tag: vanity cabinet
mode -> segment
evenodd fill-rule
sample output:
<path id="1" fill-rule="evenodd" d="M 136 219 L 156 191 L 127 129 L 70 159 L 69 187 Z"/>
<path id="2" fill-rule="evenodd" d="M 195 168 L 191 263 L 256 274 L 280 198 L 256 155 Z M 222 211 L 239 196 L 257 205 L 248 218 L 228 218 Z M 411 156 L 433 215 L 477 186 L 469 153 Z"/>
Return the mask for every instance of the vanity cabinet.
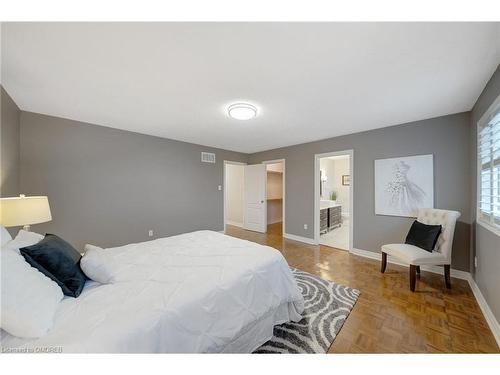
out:
<path id="1" fill-rule="evenodd" d="M 320 234 L 327 232 L 329 228 L 329 221 L 328 223 L 329 217 L 329 208 L 325 208 L 320 210 Z"/>
<path id="2" fill-rule="evenodd" d="M 341 213 L 341 206 L 332 204 L 328 207 L 320 207 L 320 234 L 323 234 L 337 227 L 340 227 L 342 222 Z"/>
<path id="3" fill-rule="evenodd" d="M 328 229 L 333 229 L 341 226 L 341 206 L 337 206 L 335 207 L 331 207 L 327 210 L 329 210 Z"/>

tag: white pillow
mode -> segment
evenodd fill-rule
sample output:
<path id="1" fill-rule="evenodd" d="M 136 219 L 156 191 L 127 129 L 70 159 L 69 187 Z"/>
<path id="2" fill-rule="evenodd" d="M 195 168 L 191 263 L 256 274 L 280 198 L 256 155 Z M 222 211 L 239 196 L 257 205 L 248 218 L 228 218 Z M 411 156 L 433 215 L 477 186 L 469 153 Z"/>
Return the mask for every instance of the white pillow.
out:
<path id="1" fill-rule="evenodd" d="M 2 247 L 7 243 L 12 240 L 12 238 L 10 234 L 3 225 L 0 225 L 0 235 L 1 245 Z"/>
<path id="2" fill-rule="evenodd" d="M 98 246 L 90 244 L 86 244 L 84 247 L 84 253 L 86 253 L 88 251 L 97 251 L 104 250 L 104 249 Z"/>
<path id="3" fill-rule="evenodd" d="M 1 275 L 0 279 L 1 301 L 0 327 L 12 335 L 24 338 L 35 338 L 43 336 L 52 328 L 55 314 L 63 295 L 61 288 L 53 281 L 31 266 L 13 249 L 8 246 L 0 251 L 1 261 Z"/>
<path id="4" fill-rule="evenodd" d="M 20 253 L 18 249 L 29 246 L 36 244 L 42 240 L 44 236 L 35 232 L 27 231 L 21 229 L 13 240 L 7 243 L 4 247 L 15 250 L 18 253 Z"/>
<path id="5" fill-rule="evenodd" d="M 84 248 L 84 254 L 80 261 L 80 266 L 82 270 L 88 278 L 94 281 L 98 282 L 102 284 L 106 284 L 111 283 L 111 276 L 108 274 L 106 264 L 107 266 L 112 259 L 107 259 L 106 255 L 105 250 L 97 246 L 86 244 Z"/>

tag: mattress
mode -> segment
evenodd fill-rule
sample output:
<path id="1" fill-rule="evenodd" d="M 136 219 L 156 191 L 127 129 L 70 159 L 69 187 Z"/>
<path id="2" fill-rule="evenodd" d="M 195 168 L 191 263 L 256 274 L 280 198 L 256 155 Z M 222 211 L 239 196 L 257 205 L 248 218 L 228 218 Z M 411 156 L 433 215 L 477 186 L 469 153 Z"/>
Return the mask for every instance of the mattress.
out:
<path id="1" fill-rule="evenodd" d="M 280 252 L 272 248 L 210 231 L 197 231 L 167 238 L 103 250 L 105 255 L 95 267 L 108 276 L 107 284 L 88 281 L 79 298 L 64 298 L 58 310 L 53 328 L 46 336 L 33 340 L 19 339 L 2 331 L 1 338 L 2 349 L 20 348 L 26 351 L 37 351 L 59 347 L 61 352 L 124 353 L 154 352 L 175 353 L 234 352 L 242 353 L 251 352 L 271 338 L 274 325 L 301 319 L 304 301 L 286 261 Z"/>

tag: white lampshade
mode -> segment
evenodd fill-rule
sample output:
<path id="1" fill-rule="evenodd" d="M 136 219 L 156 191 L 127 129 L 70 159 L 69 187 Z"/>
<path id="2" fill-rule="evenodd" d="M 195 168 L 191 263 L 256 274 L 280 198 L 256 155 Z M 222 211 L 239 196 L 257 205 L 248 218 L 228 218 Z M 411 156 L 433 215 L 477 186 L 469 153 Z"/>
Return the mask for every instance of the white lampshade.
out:
<path id="1" fill-rule="evenodd" d="M 6 227 L 19 226 L 25 226 L 49 221 L 52 219 L 48 200 L 47 196 L 35 196 L 27 197 L 23 195 L 16 197 L 0 198 L 0 223 Z"/>

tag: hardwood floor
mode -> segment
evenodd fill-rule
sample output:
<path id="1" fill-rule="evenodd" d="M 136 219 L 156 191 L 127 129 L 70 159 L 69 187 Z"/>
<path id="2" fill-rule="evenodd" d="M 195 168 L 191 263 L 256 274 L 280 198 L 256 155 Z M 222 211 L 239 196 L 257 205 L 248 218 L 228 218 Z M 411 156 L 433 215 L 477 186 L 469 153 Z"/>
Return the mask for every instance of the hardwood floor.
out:
<path id="1" fill-rule="evenodd" d="M 282 252 L 290 266 L 312 273 L 331 281 L 359 289 L 362 294 L 331 347 L 328 353 L 500 353 L 499 349 L 466 280 L 452 279 L 452 289 L 446 289 L 443 276 L 423 271 L 417 277 L 416 292 L 410 292 L 408 284 L 408 269 L 404 267 L 388 264 L 385 274 L 380 274 L 380 262 L 353 255 L 346 251 L 324 246 L 314 246 L 282 238 L 281 223 L 269 225 L 267 234 L 256 233 L 232 226 L 226 226 L 226 234 L 274 247 Z"/>

